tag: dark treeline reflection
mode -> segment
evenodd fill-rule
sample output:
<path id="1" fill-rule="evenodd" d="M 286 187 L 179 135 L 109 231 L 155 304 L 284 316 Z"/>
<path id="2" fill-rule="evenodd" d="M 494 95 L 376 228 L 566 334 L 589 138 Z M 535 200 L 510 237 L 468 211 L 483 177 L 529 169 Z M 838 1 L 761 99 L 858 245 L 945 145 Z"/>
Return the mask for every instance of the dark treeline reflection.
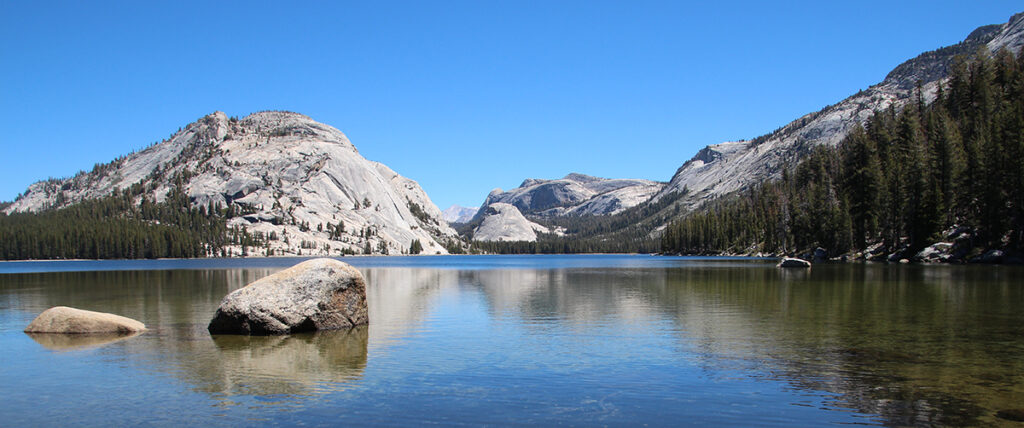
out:
<path id="1" fill-rule="evenodd" d="M 750 370 L 760 376 L 788 381 L 796 387 L 837 393 L 836 405 L 882 416 L 885 425 L 961 425 L 993 422 L 995 411 L 1017 407 L 1024 396 L 1024 312 L 1017 310 L 1024 299 L 1024 289 L 1013 279 L 1020 270 L 984 267 L 845 265 L 820 265 L 810 270 L 782 270 L 762 265 L 656 269 L 600 269 L 461 271 L 459 283 L 482 291 L 495 317 L 519 317 L 527 327 L 555 322 L 590 326 L 612 323 L 628 324 L 638 318 L 650 320 L 667 319 L 674 323 L 678 341 L 711 369 L 736 368 Z"/>

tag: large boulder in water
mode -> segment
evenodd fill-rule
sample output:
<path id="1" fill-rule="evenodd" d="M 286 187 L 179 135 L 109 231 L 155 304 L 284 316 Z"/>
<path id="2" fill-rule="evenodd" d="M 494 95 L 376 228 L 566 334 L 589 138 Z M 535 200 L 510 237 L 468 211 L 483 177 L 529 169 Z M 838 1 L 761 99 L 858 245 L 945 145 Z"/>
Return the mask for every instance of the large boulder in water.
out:
<path id="1" fill-rule="evenodd" d="M 130 334 L 140 332 L 146 329 L 144 324 L 133 319 L 113 314 L 84 310 L 62 306 L 58 306 L 45 310 L 29 324 L 23 332 L 28 333 L 86 334 Z"/>
<path id="2" fill-rule="evenodd" d="M 256 281 L 227 295 L 223 300 L 207 329 L 212 334 L 272 335 L 349 328 L 368 323 L 365 282 L 361 274 L 349 265 L 333 259 L 314 259 L 299 264 Z"/>

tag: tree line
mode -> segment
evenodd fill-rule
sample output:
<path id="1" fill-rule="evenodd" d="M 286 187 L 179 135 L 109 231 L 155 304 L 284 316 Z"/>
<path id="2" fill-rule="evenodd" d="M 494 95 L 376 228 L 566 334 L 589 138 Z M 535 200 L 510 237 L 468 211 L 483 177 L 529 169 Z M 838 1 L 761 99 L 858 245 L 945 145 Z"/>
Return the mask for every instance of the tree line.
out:
<path id="1" fill-rule="evenodd" d="M 187 195 L 181 191 L 182 177 L 175 177 L 177 185 L 171 188 L 164 201 L 157 202 L 146 196 L 136 203 L 138 197 L 144 193 L 145 186 L 136 185 L 124 190 L 115 189 L 111 195 L 102 198 L 85 200 L 63 208 L 47 210 L 37 213 L 16 213 L 0 216 L 0 259 L 126 259 L 149 258 L 188 258 L 221 255 L 224 247 L 228 243 L 246 241 L 253 245 L 258 245 L 248 233 L 239 230 L 229 231 L 226 225 L 226 219 L 237 214 L 232 206 L 224 208 L 217 205 L 192 206 Z"/>
<path id="2" fill-rule="evenodd" d="M 795 253 L 821 246 L 834 255 L 876 247 L 878 251 L 912 254 L 941 239 L 968 239 L 970 247 L 1020 250 L 1024 241 L 1024 50 L 1016 56 L 1004 49 L 993 55 L 983 49 L 971 61 L 959 56 L 952 64 L 949 79 L 938 87 L 933 101 L 927 104 L 920 84 L 901 112 L 891 108 L 875 113 L 863 127 L 857 125 L 837 147 L 818 146 L 793 168 L 785 170 L 780 180 L 767 182 L 708 204 L 705 209 L 671 223 L 662 236 L 662 251 L 676 253 Z"/>

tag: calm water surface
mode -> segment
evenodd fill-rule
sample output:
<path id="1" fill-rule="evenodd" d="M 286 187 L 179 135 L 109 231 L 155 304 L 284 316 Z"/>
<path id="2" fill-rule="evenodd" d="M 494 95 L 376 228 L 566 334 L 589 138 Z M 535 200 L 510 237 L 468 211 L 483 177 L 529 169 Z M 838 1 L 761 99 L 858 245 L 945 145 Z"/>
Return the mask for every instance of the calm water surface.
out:
<path id="1" fill-rule="evenodd" d="M 1012 425 L 995 412 L 1024 406 L 1024 268 L 982 266 L 819 265 L 810 270 L 780 270 L 766 260 L 629 256 L 441 256 L 345 258 L 366 276 L 371 326 L 349 331 L 278 337 L 209 336 L 204 327 L 227 292 L 300 261 L 296 259 L 113 261 L 0 263 L 0 426 L 184 424 L 199 425 L 309 424 L 314 425 L 638 425 L 817 426 L 831 424 L 922 425 Z M 28 335 L 21 330 L 40 312 L 56 304 L 115 313 L 145 322 L 151 330 L 131 338 Z"/>

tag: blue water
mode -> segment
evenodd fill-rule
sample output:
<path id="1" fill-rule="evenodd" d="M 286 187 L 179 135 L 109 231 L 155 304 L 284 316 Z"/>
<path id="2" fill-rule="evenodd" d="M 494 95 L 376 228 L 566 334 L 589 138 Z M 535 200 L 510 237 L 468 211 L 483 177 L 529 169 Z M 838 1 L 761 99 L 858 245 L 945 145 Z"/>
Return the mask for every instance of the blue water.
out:
<path id="1" fill-rule="evenodd" d="M 744 257 L 694 257 L 690 256 L 668 257 L 641 255 L 519 255 L 515 256 L 495 255 L 439 255 L 437 256 L 344 257 L 336 258 L 359 268 L 388 267 L 418 267 L 434 269 L 534 269 L 604 267 L 640 267 L 721 266 L 720 261 L 753 262 L 763 262 L 776 260 Z M 133 260 L 77 260 L 55 261 L 0 261 L 0 273 L 69 272 L 88 271 L 145 270 L 180 270 L 279 268 L 289 267 L 309 258 L 305 257 L 276 257 L 272 258 L 233 258 Z"/>
<path id="2" fill-rule="evenodd" d="M 371 326 L 353 331 L 265 338 L 211 337 L 204 329 L 221 298 L 229 291 L 299 261 L 295 259 L 16 262 L 0 263 L 0 425 L 357 425 L 680 426 L 815 426 L 836 424 L 951 425 L 997 423 L 994 413 L 1022 398 L 1020 353 L 1024 348 L 1019 307 L 1023 297 L 1013 269 L 839 265 L 798 272 L 780 271 L 768 260 L 601 255 L 595 256 L 452 256 L 343 258 L 361 270 L 367 280 Z M 151 329 L 140 336 L 108 342 L 30 337 L 20 331 L 37 313 L 57 304 L 116 313 L 143 321 Z"/>

